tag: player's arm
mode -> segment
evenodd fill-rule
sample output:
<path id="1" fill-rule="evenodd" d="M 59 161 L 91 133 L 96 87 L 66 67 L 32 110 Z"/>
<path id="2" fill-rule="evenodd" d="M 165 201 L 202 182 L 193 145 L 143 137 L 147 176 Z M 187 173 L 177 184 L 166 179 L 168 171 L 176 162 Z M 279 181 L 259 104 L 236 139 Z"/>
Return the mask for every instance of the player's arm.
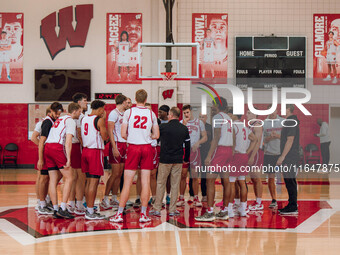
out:
<path id="1" fill-rule="evenodd" d="M 258 141 L 258 139 L 252 132 L 248 135 L 248 139 L 251 141 L 249 146 L 246 152 L 248 154 L 253 150 Z"/>
<path id="2" fill-rule="evenodd" d="M 218 142 L 221 136 L 221 128 L 216 128 L 215 126 L 214 131 L 214 136 L 211 143 L 211 147 L 210 148 L 207 156 L 205 160 L 205 164 L 206 166 L 210 165 L 211 158 L 216 149 L 218 145 Z"/>
<path id="3" fill-rule="evenodd" d="M 286 156 L 290 150 L 292 146 L 294 140 L 294 136 L 289 136 L 288 135 L 287 140 L 282 153 L 277 162 L 277 165 L 281 165 L 283 162 Z"/>
<path id="4" fill-rule="evenodd" d="M 103 117 L 99 119 L 98 122 L 98 126 L 100 133 L 101 136 L 104 141 L 106 141 L 110 138 L 109 137 L 106 127 L 105 122 L 105 117 Z"/>
<path id="5" fill-rule="evenodd" d="M 37 131 L 33 131 L 32 138 L 31 136 L 31 140 L 35 145 L 39 146 L 39 139 L 40 133 Z"/>
<path id="6" fill-rule="evenodd" d="M 193 148 L 192 148 L 194 152 L 199 148 L 199 146 L 207 141 L 207 133 L 204 129 L 204 131 L 201 131 L 201 138 L 197 143 L 193 145 Z"/>
<path id="7" fill-rule="evenodd" d="M 38 170 L 42 170 L 44 164 L 43 155 L 44 148 L 45 142 L 47 138 L 46 136 L 41 136 L 39 140 L 39 150 L 38 148 L 39 157 L 37 165 Z"/>
<path id="8" fill-rule="evenodd" d="M 127 140 L 128 136 L 128 126 L 129 118 L 131 111 L 131 109 L 130 109 L 126 111 L 125 110 L 123 118 L 123 122 L 121 126 L 121 135 L 123 139 Z"/>
<path id="9" fill-rule="evenodd" d="M 155 114 L 152 111 L 152 123 L 153 123 L 152 127 L 152 131 L 151 138 L 154 139 L 158 139 L 160 135 L 159 124 L 158 126 L 158 121 Z"/>
<path id="10" fill-rule="evenodd" d="M 77 133 L 77 137 L 79 141 L 81 146 L 83 146 L 83 143 L 81 133 L 81 129 L 79 126 L 76 131 Z"/>
<path id="11" fill-rule="evenodd" d="M 118 150 L 115 142 L 113 133 L 115 128 L 115 122 L 111 121 L 108 121 L 108 132 L 109 140 L 111 144 L 112 148 L 112 152 L 114 157 L 118 157 L 119 156 L 119 152 Z"/>
<path id="12" fill-rule="evenodd" d="M 340 44 L 337 40 L 334 40 L 334 44 L 335 46 L 339 46 Z"/>
<path id="13" fill-rule="evenodd" d="M 258 140 L 254 147 L 254 149 L 253 149 L 250 157 L 249 158 L 249 164 L 252 165 L 254 160 L 254 158 L 259 149 L 261 145 L 261 140 L 263 131 L 261 126 L 258 125 L 254 127 L 254 131 L 255 135 Z"/>

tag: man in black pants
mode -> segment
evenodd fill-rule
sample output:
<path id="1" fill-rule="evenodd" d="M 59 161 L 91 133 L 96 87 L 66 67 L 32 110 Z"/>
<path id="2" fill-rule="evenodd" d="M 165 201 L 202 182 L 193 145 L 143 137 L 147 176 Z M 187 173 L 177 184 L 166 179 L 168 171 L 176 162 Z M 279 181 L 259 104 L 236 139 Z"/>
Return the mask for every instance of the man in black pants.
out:
<path id="1" fill-rule="evenodd" d="M 207 136 L 208 140 L 205 143 L 201 144 L 200 150 L 201 158 L 201 164 L 204 168 L 204 161 L 209 151 L 212 139 L 212 128 L 211 124 L 207 123 L 207 115 L 199 114 L 199 119 L 204 123 L 206 132 L 207 132 Z M 201 182 L 202 202 L 207 202 L 206 185 L 206 173 L 202 171 L 201 176 Z M 189 191 L 190 197 L 194 197 L 194 194 L 192 186 L 192 178 L 190 178 L 189 181 Z"/>
<path id="2" fill-rule="evenodd" d="M 320 131 L 318 134 L 314 134 L 315 136 L 320 138 L 320 145 L 322 160 L 322 164 L 328 164 L 330 159 L 330 151 L 329 149 L 331 141 L 330 139 L 328 125 L 326 122 L 322 121 L 322 119 L 318 117 L 317 122 L 320 127 Z"/>
<path id="3" fill-rule="evenodd" d="M 286 167 L 285 170 L 289 169 L 289 171 L 282 171 L 289 197 L 289 202 L 287 206 L 279 210 L 280 214 L 285 215 L 298 215 L 297 194 L 297 190 L 296 173 L 294 167 L 298 165 L 299 159 L 299 142 L 300 134 L 299 121 L 296 115 L 293 115 L 294 105 L 286 105 L 286 114 L 287 118 L 285 122 L 281 132 L 280 145 L 281 155 L 278 160 L 277 163 L 278 166 Z"/>

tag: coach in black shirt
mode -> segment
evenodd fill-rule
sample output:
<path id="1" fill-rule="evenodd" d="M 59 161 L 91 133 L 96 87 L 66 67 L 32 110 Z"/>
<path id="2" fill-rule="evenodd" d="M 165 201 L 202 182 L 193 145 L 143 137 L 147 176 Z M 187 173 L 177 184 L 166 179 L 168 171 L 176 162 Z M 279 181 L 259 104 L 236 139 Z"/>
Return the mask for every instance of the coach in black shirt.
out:
<path id="1" fill-rule="evenodd" d="M 168 176 L 171 174 L 171 197 L 169 211 L 169 216 L 174 216 L 180 214 L 176 209 L 176 204 L 181 176 L 183 162 L 189 162 L 190 152 L 190 138 L 188 128 L 179 122 L 180 109 L 176 107 L 171 107 L 169 114 L 169 122 L 160 125 L 160 139 L 161 143 L 160 162 L 158 170 L 157 183 L 156 199 L 153 210 L 149 213 L 152 215 L 160 216 L 160 211 L 162 207 L 162 203 Z M 183 159 L 183 144 L 185 144 L 185 150 L 184 161 Z"/>
<path id="2" fill-rule="evenodd" d="M 294 105 L 287 105 L 286 110 L 286 114 L 287 118 L 284 123 L 281 133 L 280 144 L 281 155 L 277 161 L 277 165 L 286 166 L 289 171 L 283 170 L 283 175 L 288 193 L 289 197 L 289 201 L 288 205 L 284 208 L 279 210 L 280 214 L 298 214 L 297 197 L 297 187 L 295 167 L 298 165 L 299 159 L 299 145 L 300 134 L 299 121 L 296 115 L 293 115 Z"/>

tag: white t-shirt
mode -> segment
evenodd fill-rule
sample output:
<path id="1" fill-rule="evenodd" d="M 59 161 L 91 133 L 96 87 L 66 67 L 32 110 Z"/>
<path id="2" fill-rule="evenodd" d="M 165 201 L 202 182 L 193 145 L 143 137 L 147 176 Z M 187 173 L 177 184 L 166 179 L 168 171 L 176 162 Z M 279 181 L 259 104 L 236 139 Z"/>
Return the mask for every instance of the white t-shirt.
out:
<path id="1" fill-rule="evenodd" d="M 81 134 L 83 142 L 83 147 L 93 149 L 104 149 L 104 142 L 101 136 L 100 131 L 96 128 L 94 122 L 97 117 L 96 115 L 93 115 L 89 116 L 84 116 L 81 122 Z"/>
<path id="2" fill-rule="evenodd" d="M 124 112 L 118 112 L 120 111 L 116 108 L 110 112 L 108 119 L 109 122 L 113 122 L 115 124 L 113 132 L 115 142 L 126 142 L 126 140 L 122 138 L 121 133 L 121 126 L 123 122 L 123 120 Z"/>
<path id="3" fill-rule="evenodd" d="M 191 147 L 199 141 L 200 139 L 201 132 L 205 131 L 205 126 L 203 122 L 197 118 L 188 121 L 186 125 L 188 129 L 190 137 L 191 145 Z M 183 124 L 183 120 L 179 121 Z"/>
<path id="4" fill-rule="evenodd" d="M 236 138 L 235 145 L 235 151 L 239 152 L 240 153 L 245 154 L 250 144 L 249 135 L 251 132 L 248 128 L 244 126 L 244 122 L 239 121 L 235 121 L 233 124 L 233 128 L 235 133 Z"/>
<path id="5" fill-rule="evenodd" d="M 231 125 L 231 119 L 227 114 L 223 112 L 220 112 L 214 116 L 213 119 L 214 128 L 220 128 L 221 130 L 221 136 L 218 142 L 218 145 L 221 146 L 232 146 L 233 144 L 233 131 Z"/>
<path id="6" fill-rule="evenodd" d="M 124 114 L 123 119 L 123 123 L 128 125 L 128 133 L 127 142 L 130 144 L 142 145 L 143 144 L 152 144 L 151 134 L 151 130 L 153 126 L 158 126 L 157 119 L 154 113 L 149 109 L 145 107 L 141 107 L 137 106 L 127 110 Z"/>
<path id="7" fill-rule="evenodd" d="M 71 115 L 66 115 L 57 119 L 54 123 L 51 129 L 48 137 L 46 141 L 46 143 L 58 143 L 62 145 L 64 145 L 66 140 L 66 135 L 70 133 L 73 137 L 76 136 L 76 124 L 74 120 L 69 116 Z"/>
<path id="8" fill-rule="evenodd" d="M 36 123 L 34 131 L 39 132 L 37 133 L 41 134 L 41 128 L 42 122 L 45 120 L 43 119 L 41 120 L 37 123 Z"/>

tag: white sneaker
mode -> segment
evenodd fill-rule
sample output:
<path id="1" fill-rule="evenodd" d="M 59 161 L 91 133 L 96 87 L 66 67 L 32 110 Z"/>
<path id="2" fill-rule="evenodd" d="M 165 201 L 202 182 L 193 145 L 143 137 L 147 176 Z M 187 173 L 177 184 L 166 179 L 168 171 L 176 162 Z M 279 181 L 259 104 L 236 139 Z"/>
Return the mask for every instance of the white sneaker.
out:
<path id="1" fill-rule="evenodd" d="M 139 222 L 144 223 L 152 221 L 151 220 L 146 214 L 142 213 L 141 212 Z"/>
<path id="2" fill-rule="evenodd" d="M 256 211 L 263 210 L 264 208 L 263 204 L 261 204 L 263 203 L 259 204 L 255 202 L 253 205 L 249 205 L 248 209 L 251 211 Z"/>
<path id="3" fill-rule="evenodd" d="M 331 76 L 330 75 L 326 75 L 328 76 L 324 79 L 322 80 L 327 81 L 331 81 Z"/>
<path id="4" fill-rule="evenodd" d="M 111 200 L 113 199 L 110 200 L 110 205 L 112 205 L 114 207 L 118 207 L 119 205 L 119 201 L 120 200 L 116 199 Z"/>
<path id="5" fill-rule="evenodd" d="M 335 76 L 332 82 L 334 84 L 336 84 L 338 82 L 336 77 Z"/>
<path id="6" fill-rule="evenodd" d="M 185 205 L 185 201 L 184 198 L 178 198 L 178 201 L 176 202 L 176 206 L 180 207 Z"/>
<path id="7" fill-rule="evenodd" d="M 228 214 L 229 218 L 234 218 L 235 214 L 233 209 L 229 210 L 228 209 Z"/>
<path id="8" fill-rule="evenodd" d="M 112 209 L 113 205 L 110 204 L 110 202 L 108 203 L 103 199 L 100 204 L 100 206 L 99 204 L 100 208 L 101 212 L 103 210 L 107 210 Z"/>
<path id="9" fill-rule="evenodd" d="M 193 203 L 194 206 L 197 207 L 202 207 L 202 203 L 201 202 L 198 198 L 194 198 Z"/>
<path id="10" fill-rule="evenodd" d="M 74 212 L 76 215 L 85 215 L 86 211 L 86 208 L 84 207 L 78 208 L 76 205 Z"/>
<path id="11" fill-rule="evenodd" d="M 93 212 L 95 213 L 91 214 L 87 211 L 86 210 L 85 219 L 90 220 L 101 220 L 105 219 L 105 215 L 101 215 L 101 214 Z"/>
<path id="12" fill-rule="evenodd" d="M 117 211 L 116 215 L 115 215 L 108 220 L 111 222 L 120 223 L 124 222 L 122 213 L 118 213 Z"/>
<path id="13" fill-rule="evenodd" d="M 75 207 L 71 207 L 70 205 L 67 205 L 67 209 L 69 213 L 73 214 L 75 211 Z"/>
<path id="14" fill-rule="evenodd" d="M 126 206 L 133 206 L 134 203 L 132 201 L 128 200 L 126 203 Z"/>
<path id="15" fill-rule="evenodd" d="M 194 201 L 194 197 L 190 196 L 188 200 L 186 201 L 189 203 L 195 202 Z"/>

